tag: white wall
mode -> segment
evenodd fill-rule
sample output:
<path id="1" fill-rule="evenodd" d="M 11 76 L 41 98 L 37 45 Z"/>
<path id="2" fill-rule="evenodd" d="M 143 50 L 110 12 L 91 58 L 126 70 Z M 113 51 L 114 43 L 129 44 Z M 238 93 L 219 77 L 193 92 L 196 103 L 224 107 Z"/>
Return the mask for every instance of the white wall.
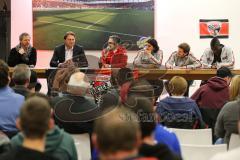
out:
<path id="1" fill-rule="evenodd" d="M 210 39 L 199 39 L 199 19 L 205 19 L 224 18 L 229 19 L 229 33 L 230 31 L 229 39 L 222 39 L 221 42 L 226 45 L 230 46 L 234 51 L 236 63 L 236 67 L 240 68 L 240 62 L 236 61 L 240 58 L 240 7 L 240 0 L 155 0 L 156 7 L 155 18 L 155 34 L 161 48 L 164 52 L 164 62 L 166 61 L 171 53 L 172 52 L 177 49 L 178 44 L 182 42 L 186 42 L 190 44 L 193 52 L 198 59 L 201 55 L 206 47 L 209 47 Z M 20 33 L 27 31 L 32 35 L 32 0 L 11 0 L 12 5 L 11 9 L 12 13 L 11 42 L 11 47 L 15 46 L 18 42 L 18 37 Z"/>
<path id="2" fill-rule="evenodd" d="M 11 0 L 11 48 L 15 46 L 19 43 L 19 35 L 24 32 L 28 32 L 32 37 L 33 28 L 32 11 L 32 0 Z M 32 43 L 32 38 L 31 41 Z"/>
<path id="3" fill-rule="evenodd" d="M 177 49 L 178 44 L 182 42 L 186 42 L 190 44 L 193 52 L 196 57 L 200 58 L 205 48 L 210 46 L 210 39 L 199 39 L 199 19 L 216 19 L 214 18 L 223 19 L 229 19 L 229 39 L 224 39 L 220 40 L 222 44 L 228 45 L 233 49 L 235 57 L 236 62 L 235 67 L 240 68 L 240 62 L 236 61 L 240 58 L 240 9 L 240 0 L 155 0 L 156 6 L 156 13 L 155 34 L 158 41 L 160 45 L 164 52 L 164 63 L 166 59 L 167 60 L 170 53 Z"/>

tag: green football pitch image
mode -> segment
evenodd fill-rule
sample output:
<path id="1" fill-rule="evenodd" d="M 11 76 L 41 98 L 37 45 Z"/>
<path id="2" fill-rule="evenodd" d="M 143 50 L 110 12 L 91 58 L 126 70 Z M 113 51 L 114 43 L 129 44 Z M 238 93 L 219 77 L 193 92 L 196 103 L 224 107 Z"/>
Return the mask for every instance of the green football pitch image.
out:
<path id="1" fill-rule="evenodd" d="M 130 45 L 128 49 L 133 50 L 138 49 L 136 43 L 141 37 L 145 37 L 154 36 L 154 11 L 145 10 L 125 9 L 80 9 L 76 10 L 57 10 L 37 11 L 33 11 L 33 44 L 37 49 L 42 50 L 53 50 L 56 46 L 64 42 L 63 35 L 68 31 L 72 31 L 76 33 L 76 43 L 81 45 L 87 50 L 101 50 L 108 39 L 109 35 L 119 35 L 123 41 L 127 41 Z"/>

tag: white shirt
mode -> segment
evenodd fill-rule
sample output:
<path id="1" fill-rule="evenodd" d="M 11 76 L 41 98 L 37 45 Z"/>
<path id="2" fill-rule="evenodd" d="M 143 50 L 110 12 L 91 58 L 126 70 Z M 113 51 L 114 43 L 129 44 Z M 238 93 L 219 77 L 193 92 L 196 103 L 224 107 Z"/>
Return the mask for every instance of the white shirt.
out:
<path id="1" fill-rule="evenodd" d="M 240 147 L 235 149 L 234 149 L 230 151 L 222 153 L 220 153 L 214 156 L 211 160 L 239 160 L 240 154 Z"/>
<path id="2" fill-rule="evenodd" d="M 69 60 L 73 58 L 73 47 L 69 49 L 65 46 L 65 61 Z"/>

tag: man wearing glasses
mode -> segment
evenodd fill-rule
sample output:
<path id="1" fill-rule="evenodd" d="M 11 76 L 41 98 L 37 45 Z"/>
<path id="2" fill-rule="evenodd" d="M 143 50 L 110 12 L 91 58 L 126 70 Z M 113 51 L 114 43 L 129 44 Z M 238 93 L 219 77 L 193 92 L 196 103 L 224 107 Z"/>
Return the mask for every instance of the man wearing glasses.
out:
<path id="1" fill-rule="evenodd" d="M 127 53 L 126 49 L 120 44 L 121 40 L 120 39 L 117 35 L 112 35 L 114 36 L 110 36 L 109 38 L 107 47 L 104 50 L 103 48 L 101 59 L 100 57 L 99 67 L 102 68 L 122 68 L 126 67 L 128 58 L 126 53 Z"/>

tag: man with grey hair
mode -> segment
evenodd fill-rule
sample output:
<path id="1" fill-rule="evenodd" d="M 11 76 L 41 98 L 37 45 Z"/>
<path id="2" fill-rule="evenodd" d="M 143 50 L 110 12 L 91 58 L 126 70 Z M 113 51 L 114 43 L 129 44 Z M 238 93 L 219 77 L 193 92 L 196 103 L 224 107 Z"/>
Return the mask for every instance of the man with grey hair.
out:
<path id="1" fill-rule="evenodd" d="M 23 95 L 25 97 L 27 97 L 30 92 L 30 89 L 29 91 L 28 86 L 30 82 L 31 71 L 29 67 L 25 64 L 19 64 L 15 66 L 13 71 L 12 78 L 13 81 L 15 85 L 12 89 L 16 92 L 14 93 L 17 93 Z"/>
<path id="2" fill-rule="evenodd" d="M 70 133 L 90 133 L 92 132 L 93 120 L 91 119 L 81 119 L 81 117 L 89 117 L 85 115 L 89 111 L 93 110 L 96 106 L 96 105 L 93 98 L 88 96 L 87 93 L 90 86 L 90 85 L 87 78 L 85 74 L 81 72 L 76 72 L 71 75 L 67 87 L 67 94 L 64 94 L 63 97 L 57 97 L 53 98 L 52 102 L 53 102 L 56 123 L 59 127 L 64 128 L 64 130 Z M 63 111 L 62 110 L 67 107 L 69 112 Z M 80 117 L 73 119 L 74 116 L 75 118 L 77 113 Z M 61 115 L 57 114 L 60 113 Z"/>
<path id="3" fill-rule="evenodd" d="M 36 65 L 37 57 L 37 52 L 35 48 L 31 46 L 30 41 L 31 38 L 29 34 L 27 33 L 22 33 L 19 37 L 19 39 L 20 43 L 15 47 L 11 49 L 8 59 L 8 65 L 11 67 L 13 67 L 17 65 L 18 64 L 25 64 L 30 66 L 33 67 Z"/>

